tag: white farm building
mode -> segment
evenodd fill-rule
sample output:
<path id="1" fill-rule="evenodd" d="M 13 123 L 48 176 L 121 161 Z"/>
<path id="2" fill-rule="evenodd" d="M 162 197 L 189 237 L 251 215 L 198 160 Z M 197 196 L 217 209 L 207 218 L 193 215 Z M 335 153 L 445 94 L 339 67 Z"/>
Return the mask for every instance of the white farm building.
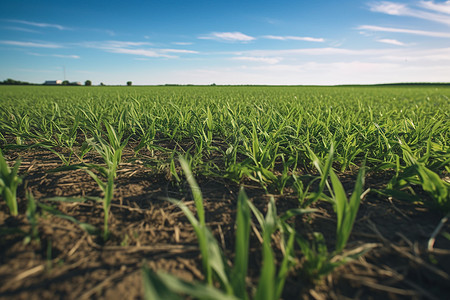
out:
<path id="1" fill-rule="evenodd" d="M 49 81 L 45 81 L 44 84 L 45 85 L 60 85 L 62 84 L 62 80 L 47 80 Z"/>

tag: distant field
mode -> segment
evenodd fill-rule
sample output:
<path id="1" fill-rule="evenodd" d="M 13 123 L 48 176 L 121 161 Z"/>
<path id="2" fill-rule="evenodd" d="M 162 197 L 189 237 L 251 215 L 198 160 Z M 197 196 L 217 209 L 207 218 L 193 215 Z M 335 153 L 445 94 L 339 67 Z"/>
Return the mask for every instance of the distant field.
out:
<path id="1" fill-rule="evenodd" d="M 450 211 L 450 86 L 402 86 L 299 87 L 217 86 L 91 87 L 0 86 L 0 148 L 5 161 L 11 168 L 0 164 L 0 226 L 2 262 L 0 266 L 0 298 L 65 295 L 69 298 L 97 298 L 120 299 L 144 296 L 156 300 L 163 285 L 166 292 L 202 298 L 206 294 L 219 298 L 289 299 L 305 297 L 351 298 L 422 297 L 440 300 L 450 292 L 450 227 L 445 218 Z M 184 281 L 195 282 L 197 293 L 190 290 Z M 20 160 L 16 175 L 11 167 Z"/>

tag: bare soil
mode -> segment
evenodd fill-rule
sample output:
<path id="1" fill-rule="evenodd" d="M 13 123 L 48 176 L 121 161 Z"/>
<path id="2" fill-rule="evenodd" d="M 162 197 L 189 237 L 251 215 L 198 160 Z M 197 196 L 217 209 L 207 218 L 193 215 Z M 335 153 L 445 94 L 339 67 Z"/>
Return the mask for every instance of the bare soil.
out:
<path id="1" fill-rule="evenodd" d="M 202 280 L 201 261 L 194 230 L 178 208 L 164 199 L 168 197 L 181 200 L 194 209 L 191 193 L 186 182 L 177 183 L 161 169 L 151 166 L 151 153 L 141 152 L 136 156 L 129 148 L 125 153 L 116 181 L 114 198 L 109 221 L 111 236 L 106 242 L 99 236 L 89 234 L 76 223 L 38 209 L 38 240 L 25 244 L 24 239 L 31 228 L 26 215 L 26 190 L 31 191 L 37 201 L 48 204 L 79 221 L 103 229 L 103 214 L 102 203 L 92 200 L 77 202 L 50 201 L 45 199 L 56 197 L 102 197 L 102 192 L 92 178 L 83 171 L 48 172 L 62 164 L 60 159 L 49 150 L 9 150 L 5 154 L 11 163 L 19 157 L 23 160 L 19 172 L 23 179 L 19 194 L 19 217 L 11 217 L 4 202 L 0 200 L 0 299 L 143 299 L 141 268 L 145 265 L 156 271 L 169 272 L 187 280 Z M 353 231 L 346 249 L 351 250 L 371 243 L 373 249 L 357 259 L 336 269 L 322 280 L 312 283 L 302 273 L 302 253 L 298 250 L 299 265 L 288 278 L 282 299 L 447 299 L 450 294 L 450 242 L 439 234 L 432 252 L 427 250 L 428 240 L 443 216 L 419 204 L 403 202 L 369 193 L 362 202 Z M 204 197 L 207 222 L 231 261 L 234 245 L 234 222 L 239 185 L 222 179 L 198 176 L 198 181 Z M 319 202 L 313 205 L 317 212 L 296 219 L 294 226 L 304 237 L 310 237 L 313 232 L 322 232 L 330 251 L 334 250 L 336 219 L 331 205 Z M 257 183 L 244 181 L 243 185 L 250 199 L 259 209 L 264 210 L 271 196 L 275 198 L 279 212 L 300 206 L 294 191 L 286 190 L 283 195 L 268 195 Z M 256 235 L 252 232 L 249 278 L 249 287 L 256 286 L 261 263 L 260 243 Z M 368 174 L 365 188 L 382 188 L 390 178 L 381 174 Z M 340 179 L 349 193 L 353 187 L 353 174 L 343 174 Z M 87 156 L 86 161 L 99 162 L 99 157 Z M 446 223 L 441 232 L 450 232 L 450 225 Z"/>

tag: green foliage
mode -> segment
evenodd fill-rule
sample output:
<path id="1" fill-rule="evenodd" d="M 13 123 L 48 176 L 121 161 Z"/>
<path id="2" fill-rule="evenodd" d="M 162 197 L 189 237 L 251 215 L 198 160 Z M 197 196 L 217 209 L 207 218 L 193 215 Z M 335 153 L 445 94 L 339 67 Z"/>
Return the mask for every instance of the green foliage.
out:
<path id="1" fill-rule="evenodd" d="M 102 201 L 104 214 L 104 227 L 103 236 L 104 240 L 108 240 L 109 232 L 108 228 L 109 220 L 109 212 L 112 200 L 114 196 L 114 181 L 117 169 L 121 161 L 123 150 L 127 144 L 128 138 L 123 140 L 123 133 L 114 129 L 110 124 L 105 122 L 105 126 L 107 131 L 107 135 L 108 141 L 94 131 L 94 137 L 86 140 L 87 144 L 98 153 L 101 155 L 106 165 L 106 167 L 94 164 L 80 164 L 61 167 L 54 169 L 53 172 L 57 172 L 81 169 L 88 173 L 95 181 L 104 193 L 104 196 Z M 100 175 L 100 176 L 94 172 L 92 170 L 97 171 Z M 104 177 L 107 181 L 103 181 L 101 177 Z"/>
<path id="2" fill-rule="evenodd" d="M 30 231 L 26 236 L 23 243 L 27 244 L 32 241 L 39 241 L 38 231 L 38 227 L 37 213 L 36 208 L 37 208 L 35 199 L 31 192 L 27 192 L 26 196 L 27 198 L 27 205 L 26 216 L 31 227 Z"/>
<path id="3" fill-rule="evenodd" d="M 12 169 L 8 165 L 0 150 L 0 194 L 6 203 L 12 216 L 17 216 L 18 212 L 17 197 L 16 198 L 17 190 L 18 186 L 22 183 L 22 179 L 17 175 L 18 171 L 21 161 L 17 160 Z"/>
<path id="4" fill-rule="evenodd" d="M 226 262 L 227 261 L 218 243 L 205 223 L 204 218 L 202 195 L 186 161 L 180 157 L 181 165 L 191 188 L 199 219 L 199 221 L 184 203 L 180 201 L 168 199 L 178 205 L 193 226 L 196 233 L 202 258 L 206 284 L 197 282 L 191 283 L 186 282 L 164 273 L 155 274 L 147 268 L 143 269 L 144 286 L 147 299 L 180 299 L 178 294 L 183 294 L 200 299 L 249 299 L 246 282 L 248 264 L 251 216 L 252 210 L 262 230 L 263 242 L 262 246 L 263 252 L 261 271 L 258 286 L 254 294 L 254 299 L 279 299 L 281 295 L 287 275 L 292 267 L 295 231 L 290 231 L 288 241 L 281 245 L 285 250 L 284 257 L 277 273 L 272 245 L 272 236 L 277 229 L 283 231 L 282 221 L 277 214 L 274 199 L 270 201 L 267 214 L 263 216 L 259 210 L 251 204 L 243 189 L 239 191 L 236 221 L 236 232 L 235 251 L 233 267 L 230 269 Z M 298 212 L 300 215 L 309 211 Z"/>
<path id="5" fill-rule="evenodd" d="M 1 84 L 6 85 L 30 85 L 30 83 L 29 82 L 25 82 L 16 80 L 9 78 L 5 80 L 1 82 L 0 81 L 0 86 Z"/>
<path id="6" fill-rule="evenodd" d="M 348 200 L 346 194 L 346 193 L 338 177 L 331 167 L 331 163 L 333 160 L 334 148 L 334 144 L 331 144 L 326 166 L 324 168 L 315 154 L 311 150 L 310 153 L 314 164 L 320 173 L 321 179 L 319 186 L 319 192 L 313 193 L 314 197 L 312 199 L 324 198 L 332 203 L 336 212 L 337 218 L 337 225 L 336 232 L 337 236 L 336 247 L 336 252 L 343 251 L 351 232 L 359 207 L 364 184 L 365 167 L 363 165 L 360 169 L 355 184 L 354 191 Z M 323 192 L 325 185 L 327 186 L 331 197 L 325 195 Z M 331 185 L 327 182 L 330 177 Z"/>
<path id="7" fill-rule="evenodd" d="M 304 238 L 300 236 L 296 237 L 296 241 L 300 248 L 304 257 L 304 261 L 302 265 L 302 269 L 301 271 L 306 280 L 312 282 L 316 282 L 333 271 L 337 267 L 343 263 L 337 262 L 332 262 L 332 258 L 328 250 L 323 236 L 321 233 L 315 232 L 313 235 L 313 241 L 308 241 Z"/>
<path id="8" fill-rule="evenodd" d="M 217 289 L 211 286 L 196 282 L 192 283 L 181 280 L 176 277 L 169 274 L 163 273 L 156 274 L 145 266 L 143 269 L 143 282 L 145 295 L 145 299 L 150 300 L 178 300 L 184 299 L 177 294 L 191 295 L 190 296 L 196 299 L 215 300 L 234 300 L 241 299 L 230 295 L 228 295 Z"/>
<path id="9" fill-rule="evenodd" d="M 395 176 L 391 179 L 386 189 L 377 192 L 385 195 L 408 201 L 416 201 L 421 202 L 443 213 L 444 215 L 450 212 L 450 184 L 441 179 L 438 174 L 437 174 L 425 166 L 426 165 L 413 156 L 411 148 L 403 143 L 402 144 L 403 155 L 406 166 L 404 167 L 398 167 L 402 170 Z M 432 199 L 428 201 L 415 192 L 414 188 L 419 186 Z"/>
<path id="10" fill-rule="evenodd" d="M 337 232 L 336 251 L 338 252 L 343 250 L 351 233 L 353 226 L 359 208 L 362 192 L 363 194 L 364 176 L 364 167 L 362 167 L 359 172 L 356 181 L 354 191 L 348 200 L 342 185 L 334 171 L 330 169 L 330 174 L 333 190 L 333 198 L 337 215 Z"/>
<path id="11" fill-rule="evenodd" d="M 169 143 L 171 152 L 175 148 L 175 158 L 180 154 L 185 155 L 188 150 L 183 148 L 188 139 L 196 144 L 189 149 L 193 172 L 213 173 L 240 183 L 245 177 L 258 182 L 269 191 L 282 193 L 294 183 L 293 175 L 299 167 L 311 169 L 309 149 L 315 153 L 320 160 L 327 156 L 331 141 L 335 145 L 333 162 L 336 170 L 346 171 L 358 165 L 366 158 L 368 169 L 387 168 L 395 165 L 397 157 L 404 157 L 397 138 L 401 138 L 427 168 L 438 174 L 450 168 L 448 119 L 450 88 L 446 87 L 343 87 L 191 87 L 181 86 L 137 87 L 132 91 L 120 87 L 64 89 L 60 87 L 33 86 L 27 87 L 1 86 L 3 98 L 0 102 L 0 137 L 15 137 L 18 145 L 42 143 L 59 153 L 64 164 L 70 164 L 73 159 L 71 154 L 83 157 L 78 144 L 80 132 L 92 138 L 91 131 L 101 135 L 107 134 L 106 122 L 115 129 L 136 142 L 136 151 L 147 148 L 154 153 L 155 147 Z M 62 147 L 69 150 L 69 156 L 63 154 L 54 147 Z M 307 202 L 315 202 L 313 198 L 303 200 Z"/>
<path id="12" fill-rule="evenodd" d="M 376 191 L 383 195 L 424 203 L 445 213 L 449 211 L 449 184 L 445 179 L 450 171 L 450 117 L 450 88 L 446 86 L 310 87 L 223 87 L 171 86 L 149 87 L 81 87 L 77 88 L 34 86 L 0 86 L 0 141 L 2 149 L 21 149 L 44 148 L 58 156 L 64 165 L 56 171 L 67 171 L 81 169 L 88 173 L 103 191 L 104 239 L 108 239 L 108 219 L 110 206 L 114 196 L 114 183 L 125 145 L 132 145 L 136 156 L 145 150 L 146 165 L 156 166 L 170 175 L 175 184 L 182 182 L 184 173 L 193 191 L 195 213 L 177 202 L 192 224 L 198 237 L 206 283 L 188 284 L 164 275 L 143 271 L 146 277 L 156 281 L 151 297 L 170 298 L 184 293 L 201 298 L 207 293 L 216 293 L 216 298 L 225 297 L 273 299 L 280 296 L 286 274 L 292 268 L 294 247 L 300 247 L 305 275 L 314 281 L 329 273 L 338 265 L 347 261 L 345 249 L 358 211 L 366 172 L 395 172 L 386 189 Z M 243 191 L 239 193 L 234 260 L 227 259 L 206 224 L 203 199 L 192 174 L 231 180 L 237 184 L 255 181 L 269 194 L 297 193 L 300 205 L 278 217 L 272 200 L 268 205 L 268 213 L 264 216 L 251 206 Z M 308 239 L 299 236 L 287 221 L 294 217 L 310 211 L 309 206 L 323 199 L 333 205 L 337 218 L 335 250 L 328 250 L 320 232 Z M 245 285 L 247 273 L 251 216 L 255 218 L 262 237 L 262 266 L 258 286 L 251 292 Z M 10 199 L 14 199 L 20 179 L 17 175 L 18 163 L 11 169 L 2 161 L 3 169 L 0 189 L 12 215 L 18 201 L 8 201 L 4 195 L 9 188 Z M 359 169 L 352 194 L 348 197 L 337 171 L 353 173 Z M 282 237 L 283 258 L 280 265 L 274 266 L 274 232 Z M 103 158 L 101 164 L 91 164 L 83 162 L 92 150 Z M 27 213 L 31 223 L 36 212 L 29 196 Z M 182 156 L 180 171 L 176 158 Z M 44 206 L 40 208 L 48 212 L 52 209 Z M 193 287 L 198 288 L 199 294 L 195 294 Z"/>

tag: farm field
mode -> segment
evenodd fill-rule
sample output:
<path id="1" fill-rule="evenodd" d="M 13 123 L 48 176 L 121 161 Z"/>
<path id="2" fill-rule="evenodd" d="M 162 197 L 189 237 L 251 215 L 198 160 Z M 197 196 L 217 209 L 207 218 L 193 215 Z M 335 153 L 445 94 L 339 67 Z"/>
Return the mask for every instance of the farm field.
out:
<path id="1" fill-rule="evenodd" d="M 0 86 L 0 299 L 179 299 L 358 299 L 444 299 L 450 292 L 450 179 L 450 86 L 398 86 L 289 87 L 241 86 L 66 87 L 20 86 Z"/>

